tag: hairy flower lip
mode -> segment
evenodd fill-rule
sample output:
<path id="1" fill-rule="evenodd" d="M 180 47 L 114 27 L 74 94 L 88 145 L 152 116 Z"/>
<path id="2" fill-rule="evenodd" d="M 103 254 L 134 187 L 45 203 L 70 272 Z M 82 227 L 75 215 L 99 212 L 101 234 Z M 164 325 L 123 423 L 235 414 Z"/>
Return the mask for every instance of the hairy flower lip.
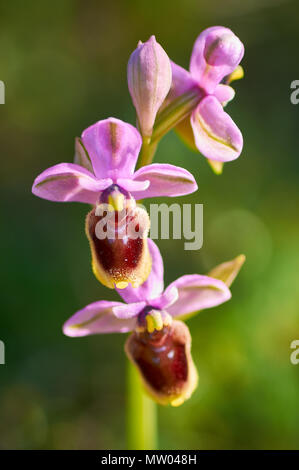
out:
<path id="1" fill-rule="evenodd" d="M 137 214 L 143 211 L 143 218 L 145 225 L 142 237 L 134 239 L 122 235 L 123 231 L 126 227 L 126 224 L 122 222 L 120 226 L 112 227 L 117 236 L 118 230 L 122 237 L 108 238 L 99 239 L 97 229 L 97 224 L 101 221 L 101 217 L 96 215 L 96 210 L 94 209 L 87 215 L 86 222 L 86 234 L 90 244 L 92 259 L 92 265 L 93 271 L 98 280 L 107 287 L 112 288 L 125 288 L 130 282 L 135 288 L 143 283 L 150 273 L 151 267 L 151 258 L 148 250 L 147 241 L 147 235 L 149 228 L 149 220 L 145 210 L 137 208 Z"/>
<path id="2" fill-rule="evenodd" d="M 175 320 L 170 326 L 164 327 L 161 331 L 137 333 L 132 333 L 127 340 L 125 346 L 125 351 L 128 357 L 138 370 L 145 388 L 155 401 L 162 405 L 168 405 L 177 406 L 181 404 L 191 396 L 197 385 L 198 379 L 197 372 L 191 354 L 191 336 L 188 327 L 182 322 Z"/>

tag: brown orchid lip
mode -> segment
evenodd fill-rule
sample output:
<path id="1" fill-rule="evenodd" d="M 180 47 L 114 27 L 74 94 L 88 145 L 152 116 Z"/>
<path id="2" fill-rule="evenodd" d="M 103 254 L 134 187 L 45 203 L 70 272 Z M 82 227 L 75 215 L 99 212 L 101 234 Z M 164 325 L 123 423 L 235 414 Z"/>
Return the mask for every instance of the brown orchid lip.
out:
<path id="1" fill-rule="evenodd" d="M 163 405 L 170 404 L 174 406 L 178 406 L 191 396 L 197 384 L 197 374 L 191 354 L 191 336 L 188 328 L 183 322 L 175 320 L 171 325 L 165 326 L 159 331 L 155 330 L 152 334 L 145 331 L 132 333 L 126 342 L 125 349 L 127 355 L 139 371 L 145 387 L 154 400 Z"/>
<path id="2" fill-rule="evenodd" d="M 151 267 L 151 259 L 148 248 L 147 240 L 147 236 L 150 224 L 148 214 L 144 209 L 137 207 L 134 200 L 129 194 L 124 191 L 120 191 L 118 185 L 113 185 L 106 192 L 103 197 L 103 201 L 88 214 L 86 220 L 86 234 L 90 243 L 92 258 L 92 265 L 94 273 L 97 278 L 101 283 L 110 288 L 126 288 L 130 282 L 133 287 L 137 287 L 145 281 L 150 273 Z M 136 227 L 139 231 L 138 236 L 134 237 L 131 235 L 130 226 Z M 110 201 L 122 210 L 114 210 L 114 206 L 110 209 L 111 206 Z M 98 228 L 100 227 L 104 236 L 100 238 Z M 102 208 L 103 204 L 104 210 L 97 211 Z M 108 212 L 112 218 L 107 217 Z M 106 204 L 108 204 L 108 208 L 106 211 Z"/>

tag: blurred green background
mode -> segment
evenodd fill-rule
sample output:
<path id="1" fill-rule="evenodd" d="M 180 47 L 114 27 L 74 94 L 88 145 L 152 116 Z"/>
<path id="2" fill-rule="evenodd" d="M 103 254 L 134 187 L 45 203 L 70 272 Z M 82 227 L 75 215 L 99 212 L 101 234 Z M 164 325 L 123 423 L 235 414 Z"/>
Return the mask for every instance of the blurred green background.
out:
<path id="1" fill-rule="evenodd" d="M 74 137 L 95 121 L 112 116 L 134 123 L 135 117 L 126 84 L 126 63 L 139 38 L 144 41 L 153 33 L 173 60 L 187 68 L 193 42 L 202 29 L 218 24 L 230 27 L 245 44 L 245 79 L 235 84 L 236 98 L 226 109 L 242 130 L 245 144 L 241 158 L 225 166 L 222 177 L 213 174 L 204 158 L 189 151 L 173 132 L 163 139 L 156 155 L 156 162 L 168 162 L 186 167 L 198 179 L 199 191 L 175 202 L 204 203 L 204 246 L 199 252 L 183 250 L 184 240 L 158 241 L 165 262 L 166 284 L 186 273 L 205 273 L 216 264 L 242 253 L 246 253 L 247 261 L 232 288 L 233 299 L 221 307 L 205 311 L 188 322 L 193 338 L 193 356 L 199 370 L 200 383 L 191 400 L 179 408 L 159 408 L 160 449 L 258 449 L 299 448 L 299 367 L 290 364 L 290 342 L 299 338 L 298 239 L 298 142 L 299 108 L 290 103 L 290 82 L 299 78 L 298 44 L 299 40 L 298 2 L 281 0 L 215 1 L 192 0 L 112 1 L 108 2 L 67 0 L 7 2 L 0 1 L 0 79 L 6 83 L 6 104 L 0 107 L 1 177 L 1 249 L 2 253 L 0 338 L 6 344 L 6 365 L 0 366 L 0 449 L 123 449 L 125 445 L 125 377 L 126 361 L 123 349 L 125 336 L 115 334 L 74 339 L 63 336 L 61 326 L 70 315 L 90 302 L 102 299 L 117 299 L 117 294 L 101 286 L 92 275 L 88 243 L 84 233 L 84 219 L 89 208 L 82 204 L 56 204 L 31 196 L 33 178 L 50 165 L 73 159 Z"/>

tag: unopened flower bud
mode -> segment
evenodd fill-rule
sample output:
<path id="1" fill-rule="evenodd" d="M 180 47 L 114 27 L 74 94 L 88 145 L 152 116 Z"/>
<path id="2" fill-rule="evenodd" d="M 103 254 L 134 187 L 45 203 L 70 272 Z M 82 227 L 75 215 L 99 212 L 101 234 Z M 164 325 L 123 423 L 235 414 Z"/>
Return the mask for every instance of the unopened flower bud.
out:
<path id="1" fill-rule="evenodd" d="M 198 378 L 196 369 L 191 354 L 191 336 L 188 328 L 183 322 L 175 320 L 161 329 L 154 329 L 151 333 L 147 330 L 136 330 L 128 339 L 125 346 L 126 354 L 136 367 L 140 373 L 141 377 L 146 389 L 155 401 L 163 405 L 171 404 L 173 406 L 179 406 L 190 397 L 197 385 Z"/>
<path id="2" fill-rule="evenodd" d="M 139 42 L 137 49 L 132 54 L 129 59 L 127 72 L 128 76 L 128 87 L 137 113 L 138 121 L 142 136 L 150 138 L 157 113 L 168 93 L 172 82 L 172 75 L 170 61 L 166 53 L 159 43 L 157 43 L 155 37 L 151 36 L 149 40 L 145 43 Z"/>

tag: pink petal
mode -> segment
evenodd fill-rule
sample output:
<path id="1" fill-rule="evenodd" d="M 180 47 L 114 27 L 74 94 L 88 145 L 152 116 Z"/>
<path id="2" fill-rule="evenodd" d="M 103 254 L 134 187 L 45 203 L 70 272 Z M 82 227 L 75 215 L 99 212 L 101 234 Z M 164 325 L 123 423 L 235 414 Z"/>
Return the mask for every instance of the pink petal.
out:
<path id="1" fill-rule="evenodd" d="M 240 131 L 229 115 L 225 112 L 217 99 L 213 96 L 208 96 L 202 100 L 194 111 L 191 116 L 191 125 L 193 129 L 194 137 L 196 146 L 201 153 L 206 157 L 210 159 L 224 162 L 236 159 L 241 153 L 243 145 L 243 139 Z"/>
<path id="2" fill-rule="evenodd" d="M 63 326 L 63 331 L 65 335 L 73 337 L 79 336 L 83 336 L 102 333 L 125 333 L 134 330 L 136 322 L 134 318 L 126 320 L 118 319 L 113 313 L 113 308 L 125 305 L 119 302 L 99 301 L 87 306 L 73 315 Z"/>
<path id="3" fill-rule="evenodd" d="M 164 272 L 163 261 L 160 252 L 156 244 L 150 239 L 148 239 L 148 245 L 150 254 L 152 261 L 152 267 L 151 272 L 148 278 L 140 287 L 134 288 L 131 285 L 124 289 L 116 289 L 119 294 L 125 302 L 130 303 L 145 301 L 149 302 L 152 299 L 159 297 L 163 291 L 164 286 L 163 277 L 163 270 Z"/>
<path id="4" fill-rule="evenodd" d="M 127 304 L 122 304 L 118 306 L 113 307 L 113 312 L 116 317 L 124 320 L 131 319 L 137 316 L 143 310 L 146 305 L 146 302 L 142 301 L 143 302 L 130 303 L 126 305 Z"/>
<path id="5" fill-rule="evenodd" d="M 156 299 L 154 299 L 151 303 L 152 306 L 162 310 L 167 308 L 173 304 L 178 300 L 179 294 L 178 289 L 174 286 L 171 287 L 166 289 L 161 296 Z"/>
<path id="6" fill-rule="evenodd" d="M 111 179 L 96 179 L 94 175 L 84 168 L 78 165 L 69 163 L 61 163 L 50 168 L 41 173 L 35 180 L 32 189 L 33 194 L 39 197 L 53 201 L 64 202 L 69 202 L 73 201 L 94 204 L 97 200 L 101 191 L 113 183 Z"/>
<path id="7" fill-rule="evenodd" d="M 196 80 L 192 77 L 191 73 L 180 66 L 171 61 L 172 75 L 172 82 L 170 90 L 164 102 L 162 107 L 163 109 L 177 98 L 184 94 L 193 89 L 198 88 L 198 84 Z"/>
<path id="8" fill-rule="evenodd" d="M 234 98 L 235 94 L 235 92 L 233 88 L 228 85 L 220 84 L 216 87 L 214 94 L 214 95 L 222 105 L 223 106 Z"/>
<path id="9" fill-rule="evenodd" d="M 179 296 L 177 301 L 167 308 L 167 312 L 174 317 L 187 315 L 200 310 L 213 307 L 222 304 L 231 298 L 231 294 L 229 288 L 221 281 L 207 276 L 194 274 L 196 275 L 186 275 L 181 277 L 169 285 L 165 291 L 166 294 L 169 289 L 177 288 Z"/>
<path id="10" fill-rule="evenodd" d="M 146 190 L 149 187 L 150 183 L 148 180 L 142 181 L 134 181 L 131 179 L 122 178 L 118 178 L 117 180 L 117 184 L 129 192 L 137 192 Z"/>
<path id="11" fill-rule="evenodd" d="M 95 175 L 99 178 L 105 178 L 110 177 L 115 181 L 118 177 L 129 178 L 133 173 L 141 146 L 142 140 L 140 135 L 136 128 L 129 124 L 120 120 L 114 118 L 110 118 L 105 120 L 100 121 L 86 129 L 82 134 L 82 141 L 91 159 Z"/>
<path id="12" fill-rule="evenodd" d="M 135 181 L 144 181 L 148 180 L 150 183 L 148 189 L 138 192 L 133 191 L 132 194 L 136 200 L 145 198 L 149 198 L 163 196 L 168 196 L 172 197 L 190 194 L 198 189 L 197 184 L 191 173 L 184 169 L 170 164 L 152 164 L 141 168 L 134 174 L 133 179 Z"/>
<path id="13" fill-rule="evenodd" d="M 172 73 L 172 86 L 171 84 L 170 94 L 175 94 L 177 97 L 185 93 L 195 87 L 198 87 L 198 82 L 192 77 L 191 73 L 182 67 L 171 61 Z"/>
<path id="14" fill-rule="evenodd" d="M 239 39 L 230 29 L 219 26 L 215 26 L 204 30 L 198 37 L 194 44 L 190 64 L 190 71 L 193 77 L 207 93 L 213 93 L 217 84 L 227 75 L 234 71 L 244 55 L 244 47 Z"/>

